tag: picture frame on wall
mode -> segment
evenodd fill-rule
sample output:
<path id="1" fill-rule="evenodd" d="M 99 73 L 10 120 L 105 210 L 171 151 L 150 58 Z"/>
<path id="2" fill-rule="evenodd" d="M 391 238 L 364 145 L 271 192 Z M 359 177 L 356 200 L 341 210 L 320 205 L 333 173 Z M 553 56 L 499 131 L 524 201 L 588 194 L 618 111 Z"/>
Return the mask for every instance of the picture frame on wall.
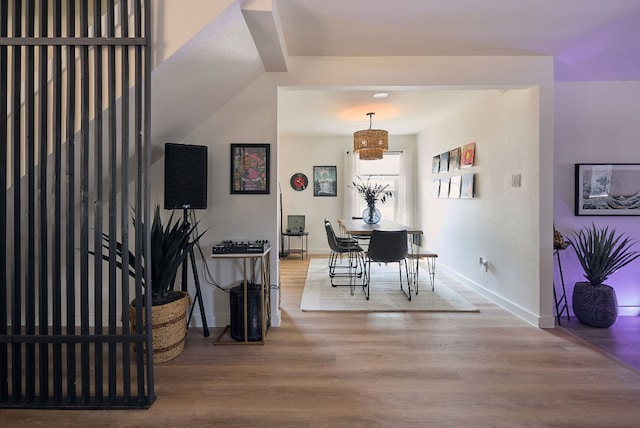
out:
<path id="1" fill-rule="evenodd" d="M 231 144 L 230 163 L 230 194 L 270 194 L 270 144 Z"/>
<path id="2" fill-rule="evenodd" d="M 467 144 L 462 147 L 462 152 L 460 162 L 461 168 L 469 167 L 473 166 L 475 161 L 475 151 L 476 143 L 472 142 Z"/>
<path id="3" fill-rule="evenodd" d="M 439 197 L 440 191 L 440 179 L 434 179 L 432 182 L 432 197 L 437 198 Z"/>
<path id="4" fill-rule="evenodd" d="M 461 153 L 461 149 L 462 148 L 458 147 L 449 151 L 449 171 L 451 171 L 456 170 L 460 168 Z"/>
<path id="5" fill-rule="evenodd" d="M 441 173 L 450 171 L 449 170 L 449 152 L 447 151 L 448 152 L 441 153 L 439 157 L 440 159 L 439 168 L 439 172 Z"/>
<path id="6" fill-rule="evenodd" d="M 439 173 L 440 161 L 440 157 L 441 156 L 437 155 L 433 157 L 432 162 L 432 172 L 433 174 L 437 174 Z"/>
<path id="7" fill-rule="evenodd" d="M 462 175 L 461 182 L 461 189 L 460 198 L 466 199 L 475 197 L 475 174 L 471 173 Z"/>
<path id="8" fill-rule="evenodd" d="M 461 180 L 461 176 L 457 175 L 450 178 L 449 194 L 449 198 L 452 199 L 456 199 L 460 198 Z"/>
<path id="9" fill-rule="evenodd" d="M 448 198 L 449 196 L 450 179 L 448 178 L 443 178 L 441 179 L 440 180 L 440 186 L 439 197 L 442 198 Z"/>
<path id="10" fill-rule="evenodd" d="M 604 164 L 599 163 L 595 164 L 575 164 L 575 216 L 640 216 L 640 164 L 636 163 L 631 164 L 615 163 Z"/>
<path id="11" fill-rule="evenodd" d="M 336 166 L 313 166 L 313 173 L 314 196 L 324 197 L 322 196 L 337 197 L 337 170 Z"/>

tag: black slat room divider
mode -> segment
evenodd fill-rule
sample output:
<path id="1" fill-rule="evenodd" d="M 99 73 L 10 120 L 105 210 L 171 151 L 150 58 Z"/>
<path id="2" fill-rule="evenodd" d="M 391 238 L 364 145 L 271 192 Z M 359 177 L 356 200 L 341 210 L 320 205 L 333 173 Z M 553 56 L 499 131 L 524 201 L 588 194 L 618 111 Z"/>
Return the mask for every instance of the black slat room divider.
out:
<path id="1" fill-rule="evenodd" d="M 143 0 L 1 0 L 0 7 L 0 185 L 5 194 L 0 200 L 0 407 L 59 408 L 148 408 L 154 401 L 152 352 L 140 352 L 151 347 L 150 327 L 141 320 L 150 318 L 150 295 L 144 296 L 141 263 L 149 247 L 148 231 L 135 225 L 150 224 L 149 172 L 150 82 L 150 5 Z M 130 327 L 129 301 L 136 300 L 136 304 L 137 329 Z M 129 275 L 129 252 L 135 256 L 137 275 Z M 116 243 L 121 243 L 124 256 L 120 265 Z"/>

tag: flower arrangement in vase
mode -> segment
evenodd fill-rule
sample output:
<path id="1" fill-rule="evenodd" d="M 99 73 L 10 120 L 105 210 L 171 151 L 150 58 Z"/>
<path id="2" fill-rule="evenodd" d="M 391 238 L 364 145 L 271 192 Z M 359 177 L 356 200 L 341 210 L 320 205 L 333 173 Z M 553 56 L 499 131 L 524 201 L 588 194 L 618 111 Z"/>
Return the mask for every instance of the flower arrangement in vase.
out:
<path id="1" fill-rule="evenodd" d="M 373 224 L 380 222 L 380 213 L 375 206 L 377 202 L 385 203 L 387 199 L 392 197 L 393 193 L 388 189 L 389 185 L 384 185 L 377 183 L 371 183 L 370 177 L 364 182 L 361 177 L 357 176 L 356 180 L 352 184 L 351 188 L 358 192 L 363 198 L 367 204 L 367 208 L 363 211 L 363 219 L 366 223 Z"/>

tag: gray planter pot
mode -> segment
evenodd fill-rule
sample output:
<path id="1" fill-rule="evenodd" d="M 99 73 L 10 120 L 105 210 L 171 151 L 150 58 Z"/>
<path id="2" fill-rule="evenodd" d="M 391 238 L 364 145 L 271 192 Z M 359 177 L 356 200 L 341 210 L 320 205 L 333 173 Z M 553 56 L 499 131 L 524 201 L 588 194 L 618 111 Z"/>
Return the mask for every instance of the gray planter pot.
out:
<path id="1" fill-rule="evenodd" d="M 587 282 L 576 282 L 573 291 L 573 310 L 576 317 L 583 323 L 590 326 L 601 328 L 607 328 L 614 324 L 617 319 L 618 313 L 618 304 L 616 295 L 614 289 L 607 285 L 603 284 L 596 286 L 591 285 Z"/>

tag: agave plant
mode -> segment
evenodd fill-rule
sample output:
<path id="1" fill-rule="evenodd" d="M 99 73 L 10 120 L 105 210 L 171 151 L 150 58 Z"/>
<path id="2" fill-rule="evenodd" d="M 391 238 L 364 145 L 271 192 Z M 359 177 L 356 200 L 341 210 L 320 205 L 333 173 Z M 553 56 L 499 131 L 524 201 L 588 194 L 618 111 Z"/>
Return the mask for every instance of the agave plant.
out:
<path id="1" fill-rule="evenodd" d="M 640 252 L 631 249 L 638 242 L 617 233 L 615 228 L 604 227 L 599 229 L 592 223 L 591 227 L 585 227 L 577 232 L 573 231 L 568 239 L 575 252 L 584 271 L 584 276 L 591 285 L 596 286 L 601 284 L 613 273 L 640 257 Z"/>
<path id="2" fill-rule="evenodd" d="M 173 222 L 173 211 L 167 223 L 163 226 L 160 214 L 160 207 L 156 204 L 151 231 L 150 240 L 151 244 L 150 253 L 150 263 L 142 263 L 142 277 L 144 282 L 144 270 L 146 265 L 150 267 L 151 283 L 149 287 L 143 282 L 146 292 L 150 291 L 152 295 L 152 305 L 160 305 L 172 301 L 172 293 L 178 268 L 185 261 L 193 247 L 206 231 L 196 236 L 192 236 L 196 229 L 197 224 L 191 225 L 183 219 Z M 134 254 L 129 251 L 128 264 L 128 271 L 131 276 L 135 276 L 136 270 L 136 260 Z M 119 260 L 118 265 L 122 269 L 122 246 L 121 242 L 116 242 L 116 254 Z M 103 234 L 103 247 L 108 250 L 110 239 L 108 235 Z M 103 255 L 104 260 L 108 260 L 108 255 Z"/>

